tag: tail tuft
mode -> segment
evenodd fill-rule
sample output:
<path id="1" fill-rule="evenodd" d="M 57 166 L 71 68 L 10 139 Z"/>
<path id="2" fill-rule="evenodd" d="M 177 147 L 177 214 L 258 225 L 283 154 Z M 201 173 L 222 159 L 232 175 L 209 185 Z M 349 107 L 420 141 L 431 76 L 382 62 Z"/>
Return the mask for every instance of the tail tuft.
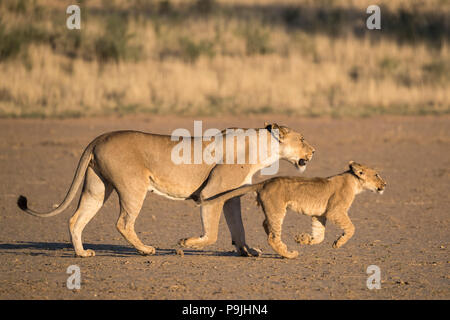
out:
<path id="1" fill-rule="evenodd" d="M 18 205 L 20 209 L 26 211 L 28 209 L 27 202 L 27 198 L 21 195 L 20 195 L 17 201 L 17 205 Z"/>

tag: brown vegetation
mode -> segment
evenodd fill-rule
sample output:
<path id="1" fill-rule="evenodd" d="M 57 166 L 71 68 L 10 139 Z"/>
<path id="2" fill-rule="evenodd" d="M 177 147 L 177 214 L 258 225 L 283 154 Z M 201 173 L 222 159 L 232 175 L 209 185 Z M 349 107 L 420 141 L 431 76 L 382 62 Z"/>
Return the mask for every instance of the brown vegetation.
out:
<path id="1" fill-rule="evenodd" d="M 0 40 L 0 117 L 59 117 L 141 112 L 199 115 L 262 113 L 280 113 L 311 116 L 326 115 L 336 116 L 351 115 L 361 116 L 386 113 L 395 114 L 440 114 L 449 112 L 450 57 L 448 44 L 450 7 L 447 1 L 378 1 L 381 7 L 382 30 L 368 31 L 365 26 L 366 10 L 371 1 L 273 1 L 236 0 L 232 1 L 199 0 L 195 1 L 91 1 L 81 3 L 81 30 L 68 30 L 65 25 L 67 1 L 22 1 L 1 1 Z"/>

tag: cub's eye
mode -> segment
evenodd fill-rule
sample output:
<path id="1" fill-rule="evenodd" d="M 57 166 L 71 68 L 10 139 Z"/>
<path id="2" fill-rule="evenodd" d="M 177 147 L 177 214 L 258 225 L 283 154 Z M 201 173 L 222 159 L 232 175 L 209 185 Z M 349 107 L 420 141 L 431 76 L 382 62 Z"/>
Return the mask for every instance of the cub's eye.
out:
<path id="1" fill-rule="evenodd" d="M 380 178 L 379 174 L 375 174 L 375 177 Z"/>

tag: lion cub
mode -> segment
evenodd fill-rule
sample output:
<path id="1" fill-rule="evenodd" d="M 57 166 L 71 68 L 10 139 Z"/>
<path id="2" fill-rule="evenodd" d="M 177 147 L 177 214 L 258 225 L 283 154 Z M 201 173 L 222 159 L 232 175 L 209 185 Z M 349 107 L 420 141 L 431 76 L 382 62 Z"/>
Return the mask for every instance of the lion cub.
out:
<path id="1" fill-rule="evenodd" d="M 287 208 L 300 213 L 312 216 L 312 235 L 304 234 L 296 236 L 296 241 L 302 244 L 316 244 L 323 241 L 325 232 L 325 224 L 328 219 L 344 230 L 343 234 L 334 242 L 333 247 L 338 248 L 344 244 L 353 236 L 355 228 L 348 216 L 348 211 L 356 195 L 364 190 L 368 190 L 382 194 L 385 188 L 386 183 L 375 170 L 350 160 L 349 170 L 337 175 L 326 178 L 280 177 L 275 177 L 256 184 L 235 189 L 205 200 L 204 202 L 224 202 L 232 198 L 240 196 L 253 191 L 257 192 L 257 201 L 264 211 L 265 217 L 263 224 L 264 229 L 268 237 L 268 243 L 277 253 L 286 258 L 294 258 L 298 256 L 298 251 L 289 251 L 281 239 L 282 224 L 286 213 Z"/>

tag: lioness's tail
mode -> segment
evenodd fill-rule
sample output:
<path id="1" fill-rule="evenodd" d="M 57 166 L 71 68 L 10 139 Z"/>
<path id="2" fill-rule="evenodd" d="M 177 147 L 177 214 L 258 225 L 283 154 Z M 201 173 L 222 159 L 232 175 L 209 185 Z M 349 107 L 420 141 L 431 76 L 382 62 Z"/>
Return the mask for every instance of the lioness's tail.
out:
<path id="1" fill-rule="evenodd" d="M 57 215 L 65 210 L 69 205 L 75 196 L 77 191 L 81 184 L 85 175 L 87 168 L 92 157 L 92 151 L 94 147 L 94 141 L 89 144 L 84 151 L 79 161 L 72 183 L 68 192 L 65 198 L 61 204 L 56 208 L 50 212 L 42 213 L 37 212 L 28 208 L 27 203 L 27 198 L 21 195 L 18 197 L 17 204 L 20 209 L 31 215 L 39 217 L 51 217 Z"/>
<path id="2" fill-rule="evenodd" d="M 241 187 L 219 194 L 207 199 L 205 199 L 201 201 L 201 205 L 208 204 L 212 204 L 220 202 L 224 202 L 232 198 L 242 196 L 250 192 L 256 191 L 256 192 L 260 190 L 264 185 L 264 180 L 263 182 L 256 184 Z"/>

